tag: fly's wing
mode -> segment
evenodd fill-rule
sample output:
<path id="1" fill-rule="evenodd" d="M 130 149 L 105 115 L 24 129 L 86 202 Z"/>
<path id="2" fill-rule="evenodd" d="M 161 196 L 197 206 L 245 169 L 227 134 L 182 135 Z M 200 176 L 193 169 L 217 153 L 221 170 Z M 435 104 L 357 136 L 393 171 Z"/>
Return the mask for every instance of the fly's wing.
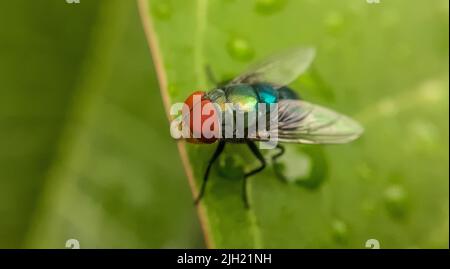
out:
<path id="1" fill-rule="evenodd" d="M 233 85 L 236 84 L 251 84 L 259 82 L 263 82 L 271 84 L 277 89 L 289 84 L 296 79 L 296 78 L 307 70 L 314 58 L 315 54 L 315 48 L 295 48 L 269 58 L 252 67 L 241 75 L 232 80 L 229 84 Z"/>
<path id="2" fill-rule="evenodd" d="M 281 100 L 278 105 L 278 121 L 276 129 L 279 142 L 313 144 L 338 144 L 350 142 L 358 138 L 363 132 L 363 128 L 359 123 L 348 117 L 326 108 L 300 100 Z"/>

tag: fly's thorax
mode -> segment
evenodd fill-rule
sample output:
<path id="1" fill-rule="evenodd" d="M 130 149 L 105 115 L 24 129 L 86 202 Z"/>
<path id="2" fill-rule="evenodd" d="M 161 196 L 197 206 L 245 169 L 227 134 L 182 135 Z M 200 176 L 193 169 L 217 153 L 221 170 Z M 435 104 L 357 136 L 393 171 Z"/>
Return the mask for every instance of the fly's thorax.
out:
<path id="1" fill-rule="evenodd" d="M 223 110 L 225 109 L 225 103 L 227 102 L 226 95 L 224 90 L 220 88 L 219 88 L 211 90 L 207 93 L 206 98 L 208 98 L 211 102 L 215 104 Z"/>
<path id="2" fill-rule="evenodd" d="M 211 100 L 211 102 L 218 104 L 220 108 L 225 109 L 225 103 L 230 103 L 238 107 L 242 111 L 249 112 L 257 109 L 258 108 L 257 104 L 263 103 L 268 104 L 272 104 L 277 103 L 280 98 L 279 95 L 279 90 L 275 89 L 271 84 L 265 83 L 259 83 L 255 84 L 244 84 L 230 85 L 225 87 L 212 90 L 207 94 L 207 98 Z"/>
<path id="3" fill-rule="evenodd" d="M 277 103 L 279 99 L 279 94 L 278 90 L 273 87 L 273 85 L 266 83 L 260 83 L 256 84 L 253 84 L 252 86 L 257 94 L 259 99 L 259 103 L 272 104 Z"/>
<path id="4" fill-rule="evenodd" d="M 247 138 L 249 135 L 257 133 L 257 129 L 260 125 L 265 127 L 270 125 L 268 122 L 270 118 L 268 115 L 270 109 L 269 105 L 277 103 L 278 99 L 277 90 L 268 84 L 259 83 L 261 84 L 248 84 L 230 85 L 224 88 L 215 89 L 207 93 L 207 98 L 211 100 L 220 111 L 221 133 L 223 138 Z"/>
<path id="5" fill-rule="evenodd" d="M 226 88 L 225 89 L 226 98 L 227 102 L 232 104 L 236 106 L 240 111 L 245 112 L 251 112 L 256 110 L 259 99 L 257 93 L 252 85 L 246 84 L 241 84 L 237 85 L 233 85 Z"/>

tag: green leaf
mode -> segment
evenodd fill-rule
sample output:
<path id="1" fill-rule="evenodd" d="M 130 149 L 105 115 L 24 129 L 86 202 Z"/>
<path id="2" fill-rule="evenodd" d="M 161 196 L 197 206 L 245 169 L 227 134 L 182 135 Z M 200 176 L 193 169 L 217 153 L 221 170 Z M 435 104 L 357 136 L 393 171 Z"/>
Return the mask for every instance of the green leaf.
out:
<path id="1" fill-rule="evenodd" d="M 243 145 L 231 145 L 213 168 L 204 199 L 198 209 L 208 246 L 218 248 L 364 248 L 367 239 L 378 239 L 382 248 L 448 247 L 448 3 L 444 1 L 425 2 L 421 1 L 383 1 L 379 4 L 370 4 L 365 1 L 307 1 L 165 0 L 140 0 L 140 8 L 167 110 L 172 103 L 183 101 L 193 91 L 210 89 L 214 86 L 208 80 L 203 69 L 209 64 L 218 78 L 225 80 L 237 75 L 251 62 L 288 47 L 311 44 L 317 48 L 317 58 L 311 71 L 292 85 L 307 100 L 331 107 L 358 119 L 367 130 L 361 139 L 351 144 L 335 146 L 290 146 L 279 168 L 289 180 L 288 185 L 277 179 L 272 166 L 251 179 L 251 210 L 245 210 L 241 199 L 242 173 L 258 164 Z M 207 162 L 214 150 L 215 145 L 193 145 L 180 143 L 179 148 L 193 193 L 197 194 Z"/>
<path id="2" fill-rule="evenodd" d="M 0 167 L 0 247 L 65 248 L 66 240 L 73 238 L 79 240 L 81 248 L 137 248 L 202 247 L 200 232 L 175 146 L 168 134 L 166 120 L 135 2 L 118 0 L 82 1 L 78 4 L 68 4 L 64 1 L 23 1 L 0 5 L 1 14 L 0 73 L 2 86 L 0 92 L 0 154 L 1 158 Z"/>
<path id="3" fill-rule="evenodd" d="M 0 90 L 0 118 L 1 125 L 0 154 L 1 158 L 0 167 L 0 211 L 2 216 L 0 232 L 0 247 L 21 247 L 31 219 L 31 214 L 35 209 L 46 171 L 52 160 L 56 146 L 54 141 L 58 139 L 72 92 L 69 88 L 75 83 L 86 51 L 79 40 L 88 40 L 97 9 L 97 5 L 81 6 L 78 10 L 70 9 L 65 5 L 53 5 L 46 3 L 33 3 L 29 1 L 17 1 L 13 4 L 4 2 L 0 4 L 1 15 L 0 21 L 3 26 L 0 31 L 0 79 L 2 84 Z M 69 20 L 77 13 L 81 20 Z M 64 24 L 65 28 L 57 26 Z"/>

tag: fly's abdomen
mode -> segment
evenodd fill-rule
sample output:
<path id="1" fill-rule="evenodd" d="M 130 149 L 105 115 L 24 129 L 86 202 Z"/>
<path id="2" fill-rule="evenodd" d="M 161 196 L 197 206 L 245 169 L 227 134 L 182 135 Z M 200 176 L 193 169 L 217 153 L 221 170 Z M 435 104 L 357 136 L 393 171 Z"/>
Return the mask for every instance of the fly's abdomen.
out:
<path id="1" fill-rule="evenodd" d="M 282 87 L 277 90 L 278 92 L 278 96 L 279 100 L 288 100 L 286 99 L 294 100 L 298 100 L 302 98 L 296 93 L 296 92 L 291 89 L 287 87 Z"/>

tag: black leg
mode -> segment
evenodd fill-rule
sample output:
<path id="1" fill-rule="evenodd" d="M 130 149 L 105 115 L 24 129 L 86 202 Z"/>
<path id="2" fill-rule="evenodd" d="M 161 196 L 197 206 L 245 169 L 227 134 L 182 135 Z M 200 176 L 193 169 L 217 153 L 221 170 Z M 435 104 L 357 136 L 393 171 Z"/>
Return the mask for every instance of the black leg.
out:
<path id="1" fill-rule="evenodd" d="M 279 152 L 276 154 L 272 156 L 272 164 L 274 168 L 274 171 L 278 178 L 282 179 L 284 183 L 286 181 L 285 177 L 281 174 L 280 169 L 277 165 L 276 160 L 280 157 L 285 153 L 285 149 L 282 145 L 278 144 L 277 144 L 276 148 L 279 149 Z"/>
<path id="2" fill-rule="evenodd" d="M 276 154 L 272 156 L 272 162 L 275 163 L 277 159 L 283 155 L 285 153 L 285 149 L 282 145 L 278 144 L 277 143 L 276 148 L 279 149 L 279 152 Z"/>
<path id="3" fill-rule="evenodd" d="M 215 161 L 220 155 L 223 152 L 226 142 L 222 140 L 220 140 L 218 145 L 211 159 L 210 159 L 205 172 L 202 185 L 198 196 L 195 201 L 195 204 L 199 204 L 198 203 L 204 195 L 206 185 L 209 175 L 210 170 L 212 166 L 212 165 Z"/>
<path id="4" fill-rule="evenodd" d="M 243 194 L 242 192 L 245 207 L 248 209 L 249 207 L 248 195 L 247 190 L 247 178 L 261 171 L 265 168 L 266 164 L 266 161 L 254 142 L 249 140 L 248 142 L 247 140 L 247 144 L 252 152 L 258 159 L 261 163 L 260 167 L 249 172 L 244 175 L 243 188 Z"/>
<path id="5" fill-rule="evenodd" d="M 214 74 L 211 67 L 208 65 L 206 65 L 205 68 L 206 75 L 209 81 L 214 85 L 218 85 L 218 83 L 219 83 Z"/>

